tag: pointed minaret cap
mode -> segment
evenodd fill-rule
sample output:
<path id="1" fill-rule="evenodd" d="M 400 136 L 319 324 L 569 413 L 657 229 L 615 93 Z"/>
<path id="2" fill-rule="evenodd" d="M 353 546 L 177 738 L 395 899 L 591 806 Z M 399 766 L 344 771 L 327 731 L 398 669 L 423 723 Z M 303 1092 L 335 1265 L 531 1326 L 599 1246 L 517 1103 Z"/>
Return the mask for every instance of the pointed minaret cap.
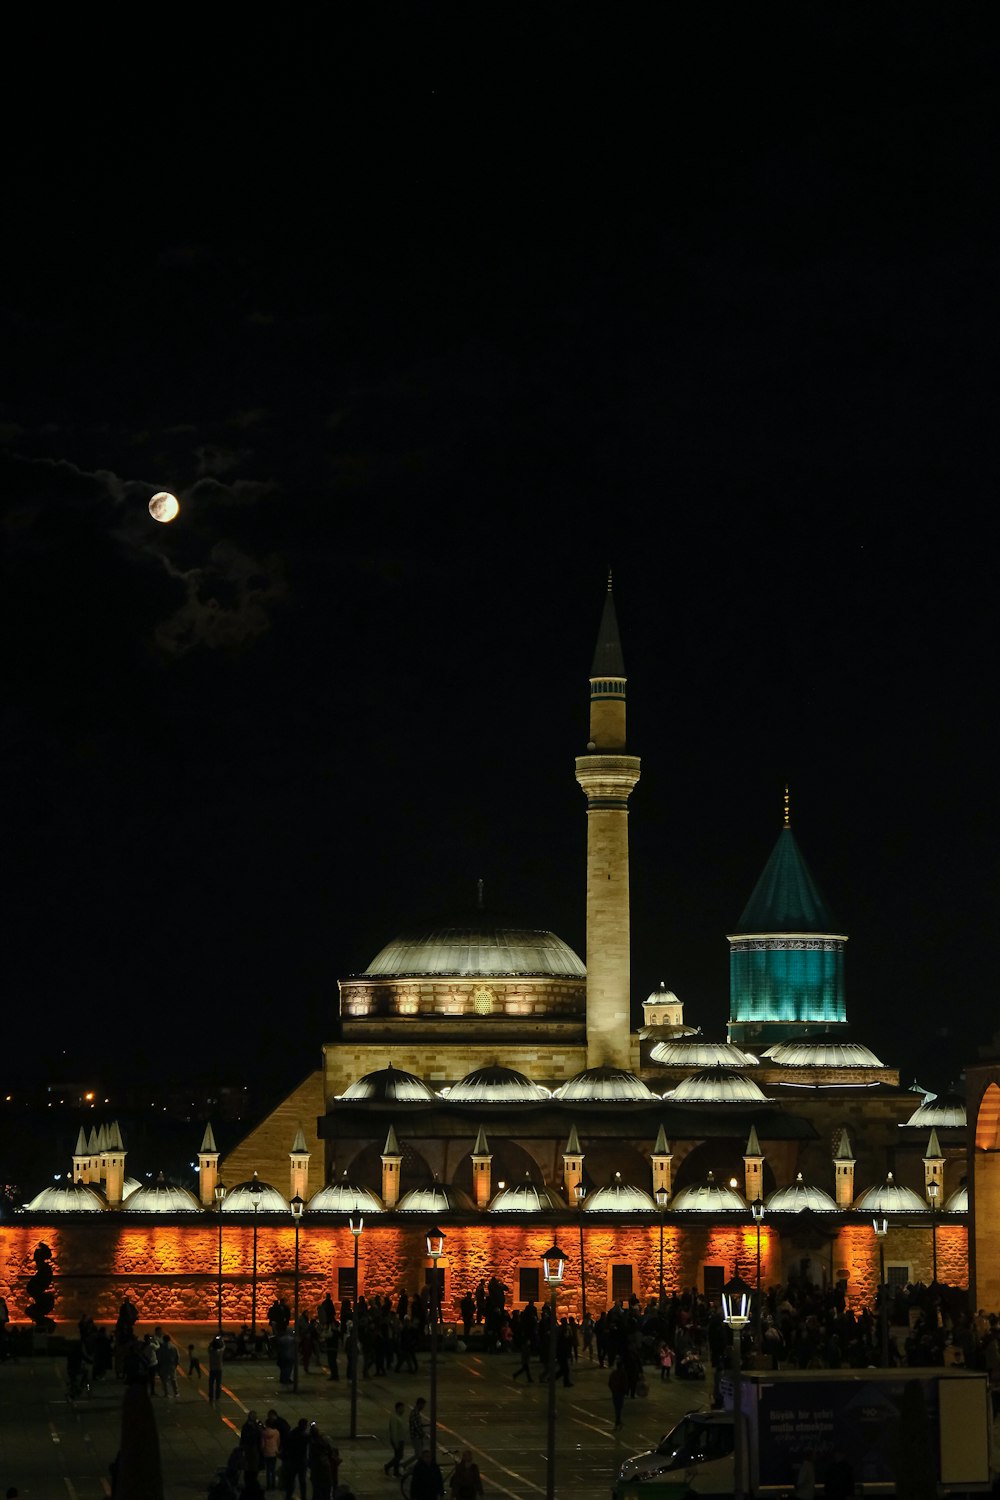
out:
<path id="1" fill-rule="evenodd" d="M 609 569 L 607 590 L 591 672 L 591 679 L 610 678 L 624 679 L 626 675 L 612 590 L 612 577 Z"/>
<path id="2" fill-rule="evenodd" d="M 563 1152 L 563 1156 L 568 1156 L 583 1155 L 576 1127 L 574 1123 L 570 1128 L 566 1145 Z"/>
<path id="3" fill-rule="evenodd" d="M 484 1127 L 480 1124 L 472 1153 L 473 1157 L 486 1157 L 491 1155 Z"/>
<path id="4" fill-rule="evenodd" d="M 395 1131 L 394 1126 L 390 1124 L 381 1156 L 386 1157 L 393 1157 L 402 1158 L 402 1152 Z"/>
<path id="5" fill-rule="evenodd" d="M 100 1152 L 106 1151 L 108 1147 L 108 1130 L 106 1124 L 102 1122 L 98 1130 L 96 1140 L 96 1150 Z"/>
<path id="6" fill-rule="evenodd" d="M 311 1154 L 307 1146 L 301 1125 L 296 1132 L 291 1149 L 291 1154 L 303 1154 L 307 1155 Z"/>
<path id="7" fill-rule="evenodd" d="M 855 1161 L 852 1153 L 847 1129 L 844 1127 L 841 1131 L 839 1143 L 836 1149 L 834 1159 L 842 1161 Z"/>
<path id="8" fill-rule="evenodd" d="M 943 1154 L 940 1148 L 936 1127 L 932 1127 L 927 1149 L 924 1159 L 926 1161 L 932 1161 L 943 1160 Z"/>
<path id="9" fill-rule="evenodd" d="M 745 1150 L 744 1155 L 750 1157 L 762 1157 L 764 1153 L 762 1152 L 757 1134 L 755 1125 L 752 1124 L 750 1130 Z"/>
<path id="10" fill-rule="evenodd" d="M 200 1154 L 217 1153 L 218 1149 L 215 1139 L 211 1123 L 209 1121 L 206 1125 L 200 1149 Z"/>
<path id="11" fill-rule="evenodd" d="M 665 1156 L 671 1154 L 669 1144 L 665 1134 L 665 1127 L 661 1122 L 657 1135 L 652 1154 L 658 1156 Z"/>
<path id="12" fill-rule="evenodd" d="M 74 1150 L 74 1156 L 81 1157 L 86 1156 L 88 1152 L 86 1136 L 82 1125 L 79 1129 L 76 1144 Z"/>
<path id="13" fill-rule="evenodd" d="M 87 1149 L 89 1154 L 94 1155 L 99 1151 L 98 1141 L 98 1136 L 96 1127 L 92 1126 L 88 1139 Z"/>
<path id="14" fill-rule="evenodd" d="M 110 1151 L 121 1152 L 125 1150 L 124 1143 L 118 1121 L 114 1120 L 108 1128 L 106 1140 L 106 1149 Z"/>

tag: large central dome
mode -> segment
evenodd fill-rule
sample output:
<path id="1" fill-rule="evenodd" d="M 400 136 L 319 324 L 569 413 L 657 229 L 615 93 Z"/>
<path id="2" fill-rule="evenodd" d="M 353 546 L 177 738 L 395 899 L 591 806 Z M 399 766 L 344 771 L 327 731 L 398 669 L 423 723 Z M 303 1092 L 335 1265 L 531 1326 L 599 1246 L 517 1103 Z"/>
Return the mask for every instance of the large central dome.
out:
<path id="1" fill-rule="evenodd" d="M 586 972 L 584 965 L 564 941 L 550 931 L 518 926 L 496 926 L 484 921 L 460 925 L 415 928 L 398 935 L 380 951 L 359 978 L 436 976 L 463 977 L 545 976 L 582 979 Z"/>

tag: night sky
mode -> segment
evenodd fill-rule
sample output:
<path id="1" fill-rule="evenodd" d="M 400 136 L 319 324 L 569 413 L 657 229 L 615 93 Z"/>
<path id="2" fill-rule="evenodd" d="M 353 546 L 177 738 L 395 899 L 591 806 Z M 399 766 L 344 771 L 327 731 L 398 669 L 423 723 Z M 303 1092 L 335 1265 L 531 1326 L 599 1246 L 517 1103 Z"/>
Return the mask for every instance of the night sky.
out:
<path id="1" fill-rule="evenodd" d="M 662 978 L 686 1003 L 686 1019 L 721 1037 L 728 1012 L 727 931 L 732 931 L 779 830 L 786 779 L 798 841 L 849 942 L 848 1005 L 854 1037 L 938 1090 L 996 1029 L 997 163 L 996 68 L 974 9 L 545 6 L 332 8 L 269 18 L 168 16 L 155 43 L 122 33 L 27 38 L 17 55 L 29 98 L 8 115 L 2 322 L 7 382 L 2 404 L 5 656 L 3 679 L 4 1070 L 8 1080 L 208 1077 L 289 1085 L 318 1063 L 340 978 L 357 971 L 413 916 L 453 917 L 472 906 L 479 877 L 494 907 L 584 945 L 585 805 L 572 769 L 587 740 L 587 678 L 610 565 L 629 677 L 630 750 L 644 761 L 631 812 L 635 1006 Z M 159 488 L 180 496 L 181 518 L 158 527 L 145 507 Z"/>

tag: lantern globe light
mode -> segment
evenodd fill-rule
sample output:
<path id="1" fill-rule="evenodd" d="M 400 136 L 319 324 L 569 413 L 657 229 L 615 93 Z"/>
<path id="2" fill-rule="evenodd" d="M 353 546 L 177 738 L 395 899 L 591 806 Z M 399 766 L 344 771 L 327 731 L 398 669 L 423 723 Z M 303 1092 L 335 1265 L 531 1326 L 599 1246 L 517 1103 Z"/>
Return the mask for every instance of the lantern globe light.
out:
<path id="1" fill-rule="evenodd" d="M 217 1205 L 221 1205 L 225 1198 L 228 1190 L 225 1184 L 220 1179 L 215 1186 L 214 1191 L 214 1197 Z"/>
<path id="2" fill-rule="evenodd" d="M 299 1194 L 295 1194 L 291 1199 L 289 1205 L 290 1210 L 293 1220 L 297 1222 L 301 1220 L 304 1211 L 305 1203 L 303 1199 Z"/>
<path id="3" fill-rule="evenodd" d="M 588 1190 L 582 1181 L 576 1184 L 575 1191 L 576 1200 L 578 1204 L 582 1205 L 587 1196 Z"/>
<path id="4" fill-rule="evenodd" d="M 759 1223 L 763 1221 L 765 1214 L 765 1205 L 763 1200 L 758 1197 L 751 1202 L 751 1210 L 754 1221 Z"/>
<path id="5" fill-rule="evenodd" d="M 349 1217 L 349 1227 L 352 1234 L 356 1239 L 362 1234 L 363 1228 L 363 1216 L 359 1215 L 356 1222 L 352 1213 Z"/>
<path id="6" fill-rule="evenodd" d="M 928 1183 L 927 1192 L 932 1203 L 936 1200 L 940 1192 L 940 1184 L 935 1181 Z"/>
<path id="7" fill-rule="evenodd" d="M 155 521 L 165 524 L 175 519 L 179 513 L 180 506 L 176 496 L 168 492 L 162 491 L 153 495 L 148 504 L 149 513 Z"/>
<path id="8" fill-rule="evenodd" d="M 565 1272 L 566 1254 L 556 1243 L 542 1255 L 544 1280 L 549 1287 L 561 1285 Z"/>
<path id="9" fill-rule="evenodd" d="M 887 1235 L 889 1227 L 889 1222 L 888 1217 L 876 1217 L 872 1219 L 873 1230 L 877 1238 L 882 1238 Z"/>
<path id="10" fill-rule="evenodd" d="M 434 1224 L 426 1233 L 425 1237 L 427 1254 L 431 1259 L 436 1261 L 443 1253 L 443 1243 L 446 1236 L 438 1226 Z"/>
<path id="11" fill-rule="evenodd" d="M 661 1210 L 665 1210 L 669 1201 L 670 1194 L 666 1188 L 661 1186 L 655 1191 L 654 1195 L 657 1205 Z"/>
<path id="12" fill-rule="evenodd" d="M 724 1322 L 731 1327 L 739 1329 L 749 1324 L 752 1296 L 752 1289 L 737 1273 L 722 1289 L 722 1309 Z"/>

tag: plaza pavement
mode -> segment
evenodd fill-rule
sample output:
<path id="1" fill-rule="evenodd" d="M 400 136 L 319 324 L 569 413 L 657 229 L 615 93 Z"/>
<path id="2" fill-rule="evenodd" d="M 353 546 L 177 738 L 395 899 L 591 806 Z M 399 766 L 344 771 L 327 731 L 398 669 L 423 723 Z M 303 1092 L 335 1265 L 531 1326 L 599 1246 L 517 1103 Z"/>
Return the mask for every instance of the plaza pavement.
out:
<path id="1" fill-rule="evenodd" d="M 223 1375 L 224 1396 L 217 1408 L 207 1404 L 207 1347 L 214 1325 L 164 1325 L 183 1353 L 194 1342 L 206 1372 L 198 1383 L 179 1372 L 179 1397 L 154 1399 L 162 1457 L 165 1500 L 205 1500 L 211 1479 L 230 1453 L 249 1409 L 263 1417 L 272 1405 L 292 1424 L 305 1415 L 333 1438 L 342 1454 L 341 1480 L 350 1483 L 359 1499 L 398 1496 L 398 1485 L 382 1473 L 389 1450 L 385 1435 L 392 1403 L 430 1395 L 430 1357 L 422 1353 L 419 1372 L 358 1380 L 358 1440 L 350 1440 L 350 1385 L 343 1377 L 335 1384 L 324 1371 L 301 1372 L 298 1395 L 278 1387 L 276 1366 L 267 1360 L 231 1362 Z M 108 1466 L 120 1444 L 122 1386 L 109 1376 L 87 1396 L 69 1400 L 64 1359 L 36 1353 L 0 1365 L 0 1494 L 15 1484 L 24 1500 L 97 1500 L 110 1494 Z M 486 1493 L 511 1500 L 535 1500 L 546 1493 L 547 1386 L 513 1381 L 516 1357 L 484 1354 L 441 1352 L 438 1362 L 438 1448 L 470 1447 L 482 1470 Z M 655 1370 L 647 1371 L 649 1396 L 626 1402 L 623 1432 L 614 1433 L 606 1370 L 582 1359 L 573 1367 L 573 1388 L 557 1387 L 556 1494 L 568 1500 L 609 1500 L 620 1459 L 655 1443 L 684 1410 L 709 1404 L 707 1383 L 661 1383 Z M 447 1452 L 439 1452 L 446 1479 Z"/>

